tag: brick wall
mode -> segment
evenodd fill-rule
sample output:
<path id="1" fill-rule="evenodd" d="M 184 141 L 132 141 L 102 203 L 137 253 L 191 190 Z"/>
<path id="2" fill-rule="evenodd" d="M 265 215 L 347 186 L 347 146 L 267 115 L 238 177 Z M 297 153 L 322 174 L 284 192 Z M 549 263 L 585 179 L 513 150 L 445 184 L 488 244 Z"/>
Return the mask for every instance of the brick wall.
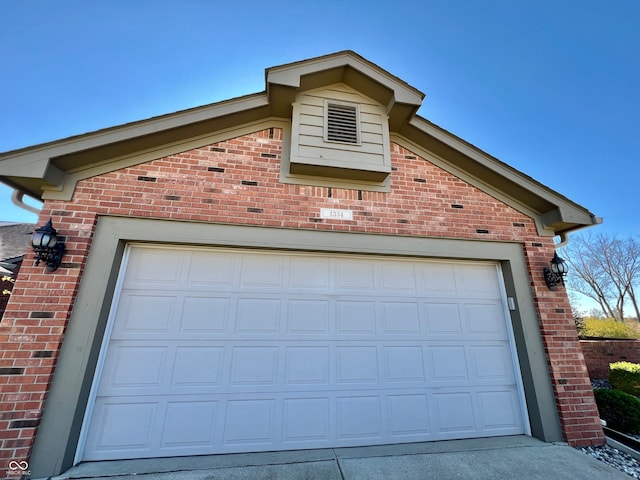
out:
<path id="1" fill-rule="evenodd" d="M 609 375 L 609 364 L 620 361 L 626 361 L 634 363 L 640 363 L 640 340 L 635 339 L 623 340 L 580 340 L 580 342 L 584 355 L 589 375 L 592 379 L 608 379 Z"/>
<path id="2" fill-rule="evenodd" d="M 66 236 L 67 252 L 59 269 L 53 275 L 27 262 L 22 268 L 0 330 L 0 459 L 26 459 L 38 424 L 56 360 L 92 239 L 98 215 L 117 215 L 178 220 L 355 232 L 521 242 L 532 277 L 531 286 L 538 312 L 558 407 L 566 440 L 573 445 L 601 444 L 604 440 L 568 301 L 564 291 L 550 292 L 540 273 L 554 253 L 552 238 L 538 236 L 533 220 L 398 145 L 392 145 L 392 171 L 391 191 L 386 193 L 284 184 L 279 182 L 282 130 L 268 129 L 260 132 L 80 181 L 72 201 L 46 201 L 40 216 L 40 224 L 51 218 L 58 231 Z M 321 207 L 351 209 L 355 213 L 352 221 L 319 219 L 318 212 Z"/>

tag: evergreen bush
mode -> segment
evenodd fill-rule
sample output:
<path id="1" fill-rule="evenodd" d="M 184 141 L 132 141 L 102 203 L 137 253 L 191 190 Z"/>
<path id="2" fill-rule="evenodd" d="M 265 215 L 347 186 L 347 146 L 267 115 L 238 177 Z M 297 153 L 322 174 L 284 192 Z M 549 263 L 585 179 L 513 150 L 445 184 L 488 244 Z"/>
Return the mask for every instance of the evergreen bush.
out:
<path id="1" fill-rule="evenodd" d="M 638 364 L 627 362 L 610 363 L 609 382 L 613 388 L 632 395 L 640 396 L 640 364 Z"/>
<path id="2" fill-rule="evenodd" d="M 605 420 L 610 428 L 626 433 L 636 434 L 640 433 L 640 400 L 634 396 L 614 389 L 596 388 L 594 394 L 601 419 Z"/>

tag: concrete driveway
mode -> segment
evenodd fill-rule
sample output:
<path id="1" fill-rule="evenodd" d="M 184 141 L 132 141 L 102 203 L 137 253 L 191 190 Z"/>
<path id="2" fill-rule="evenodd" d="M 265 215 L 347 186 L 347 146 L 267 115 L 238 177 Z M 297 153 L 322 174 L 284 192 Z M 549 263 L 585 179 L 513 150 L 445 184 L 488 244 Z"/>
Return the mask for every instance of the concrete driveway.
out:
<path id="1" fill-rule="evenodd" d="M 394 479 L 409 480 L 428 479 L 447 480 L 451 479 L 470 480 L 515 479 L 566 480 L 587 479 L 610 480 L 629 480 L 629 476 L 564 444 L 550 444 L 525 436 L 513 436 L 397 445 L 279 452 L 100 462 L 90 462 L 76 466 L 52 480 L 82 479 L 123 480 L 266 480 L 369 480 Z"/>

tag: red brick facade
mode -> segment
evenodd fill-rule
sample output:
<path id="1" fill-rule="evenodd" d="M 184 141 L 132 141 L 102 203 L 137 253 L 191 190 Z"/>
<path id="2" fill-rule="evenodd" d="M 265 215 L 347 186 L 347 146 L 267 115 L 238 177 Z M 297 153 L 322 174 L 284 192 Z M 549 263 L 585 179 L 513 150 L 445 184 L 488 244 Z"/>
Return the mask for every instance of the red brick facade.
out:
<path id="1" fill-rule="evenodd" d="M 99 214 L 214 223 L 226 223 L 314 230 L 332 230 L 412 236 L 509 241 L 522 243 L 532 279 L 531 285 L 546 349 L 559 413 L 565 438 L 572 445 L 602 444 L 604 440 L 568 301 L 564 291 L 549 292 L 540 273 L 554 252 L 552 238 L 538 236 L 534 221 L 528 217 L 396 144 L 391 145 L 392 166 L 391 191 L 386 193 L 286 184 L 279 182 L 282 130 L 275 128 L 79 181 L 72 201 L 46 201 L 40 217 L 40 224 L 52 217 L 56 229 L 66 237 L 67 252 L 58 271 L 50 274 L 28 262 L 23 265 L 0 330 L 0 459 L 24 459 L 28 456 L 38 424 Z M 354 211 L 353 221 L 325 220 L 314 215 L 321 207 L 348 208 Z"/>
<path id="2" fill-rule="evenodd" d="M 640 363 L 640 340 L 632 339 L 622 339 L 618 340 L 611 339 L 607 340 L 580 340 L 589 374 L 592 379 L 608 379 L 609 375 L 609 364 L 622 361 L 634 363 Z"/>

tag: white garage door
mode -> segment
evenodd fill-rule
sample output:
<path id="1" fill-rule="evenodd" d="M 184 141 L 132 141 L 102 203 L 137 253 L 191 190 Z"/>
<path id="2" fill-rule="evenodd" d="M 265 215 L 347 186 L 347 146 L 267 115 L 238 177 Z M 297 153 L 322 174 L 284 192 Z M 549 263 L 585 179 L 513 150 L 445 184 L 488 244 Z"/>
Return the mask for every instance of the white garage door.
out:
<path id="1" fill-rule="evenodd" d="M 518 434 L 526 433 L 520 382 L 514 360 L 498 270 L 496 264 L 444 262 L 386 257 L 286 253 L 253 250 L 168 248 L 133 246 L 128 250 L 110 322 L 85 429 L 84 460 L 95 460 L 366 445 Z"/>

